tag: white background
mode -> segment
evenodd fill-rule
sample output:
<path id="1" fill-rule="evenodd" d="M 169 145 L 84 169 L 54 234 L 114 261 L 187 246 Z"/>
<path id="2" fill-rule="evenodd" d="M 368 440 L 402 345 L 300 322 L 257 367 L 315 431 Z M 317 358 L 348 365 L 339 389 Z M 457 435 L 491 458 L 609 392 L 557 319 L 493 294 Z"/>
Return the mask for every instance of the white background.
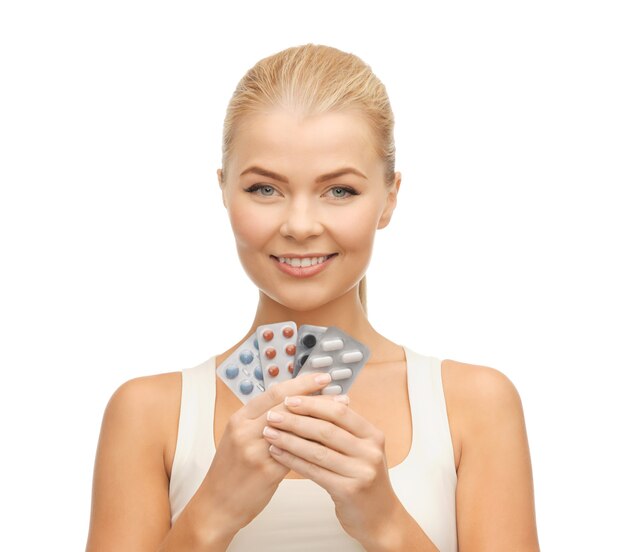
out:
<path id="1" fill-rule="evenodd" d="M 237 342 L 252 322 L 258 292 L 240 267 L 214 172 L 221 163 L 221 132 L 226 105 L 239 79 L 257 60 L 287 47 L 312 42 L 330 45 L 359 55 L 386 84 L 396 118 L 397 168 L 403 175 L 399 203 L 390 226 L 379 232 L 368 274 L 370 319 L 382 334 L 421 353 L 494 367 L 507 374 L 522 396 L 532 456 L 539 535 L 543 550 L 613 550 L 622 542 L 624 467 L 618 445 L 623 441 L 625 312 L 624 201 L 626 137 L 625 18 L 620 1 L 433 2 L 419 3 L 345 1 L 230 3 L 109 1 L 3 2 L 0 11 L 0 278 L 1 452 L 3 540 L 14 550 L 81 550 L 88 530 L 93 461 L 103 412 L 111 393 L 128 378 L 192 367 Z"/>

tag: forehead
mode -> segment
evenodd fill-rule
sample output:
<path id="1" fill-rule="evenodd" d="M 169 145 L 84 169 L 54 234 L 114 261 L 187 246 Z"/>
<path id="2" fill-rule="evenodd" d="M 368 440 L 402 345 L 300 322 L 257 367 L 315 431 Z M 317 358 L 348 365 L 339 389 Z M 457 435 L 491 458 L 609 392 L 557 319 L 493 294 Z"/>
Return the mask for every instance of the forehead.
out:
<path id="1" fill-rule="evenodd" d="M 279 109 L 263 113 L 257 113 L 247 116 L 239 123 L 235 132 L 231 162 L 238 167 L 254 163 L 269 165 L 280 173 L 281 166 L 283 171 L 318 171 L 331 170 L 343 165 L 352 165 L 361 170 L 367 175 L 379 170 L 380 161 L 374 148 L 372 132 L 365 118 L 357 113 L 347 111 L 326 113 L 304 117 L 289 111 Z"/>

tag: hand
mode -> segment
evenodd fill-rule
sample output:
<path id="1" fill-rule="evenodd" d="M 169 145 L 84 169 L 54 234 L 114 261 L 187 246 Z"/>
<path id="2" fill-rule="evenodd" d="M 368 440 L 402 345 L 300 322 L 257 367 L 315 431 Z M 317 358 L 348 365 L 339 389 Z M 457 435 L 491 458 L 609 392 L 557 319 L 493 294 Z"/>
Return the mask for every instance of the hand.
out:
<path id="1" fill-rule="evenodd" d="M 384 532 L 385 514 L 396 510 L 401 505 L 390 482 L 384 449 L 385 444 L 384 433 L 344 403 L 349 401 L 346 395 L 334 397 L 334 401 L 324 400 L 324 396 L 290 396 L 290 400 L 300 400 L 299 404 L 287 405 L 288 411 L 273 409 L 268 414 L 282 415 L 282 420 L 267 421 L 267 425 L 279 432 L 277 437 L 264 436 L 272 446 L 269 450 L 278 463 L 314 481 L 327 490 L 335 503 L 337 518 L 346 532 L 363 544 L 373 542 Z"/>
<path id="2" fill-rule="evenodd" d="M 267 411 L 272 408 L 277 411 L 288 412 L 282 401 L 289 395 L 313 393 L 324 387 L 328 382 L 317 383 L 315 379 L 321 373 L 310 373 L 273 385 L 265 391 L 252 399 L 230 417 L 216 451 L 214 458 L 198 492 L 209 507 L 209 511 L 216 513 L 233 534 L 254 519 L 265 507 L 289 469 L 273 459 L 268 450 L 268 446 L 262 434 L 266 421 Z"/>

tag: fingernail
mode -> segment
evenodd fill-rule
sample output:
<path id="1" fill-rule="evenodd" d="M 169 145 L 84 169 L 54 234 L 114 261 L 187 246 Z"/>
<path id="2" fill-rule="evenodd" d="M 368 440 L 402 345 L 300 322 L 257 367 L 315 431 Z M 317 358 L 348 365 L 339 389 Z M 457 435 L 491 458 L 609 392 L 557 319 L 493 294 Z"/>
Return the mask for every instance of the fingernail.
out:
<path id="1" fill-rule="evenodd" d="M 269 452 L 273 454 L 279 455 L 283 453 L 282 449 L 279 448 L 272 444 L 272 445 L 269 446 Z"/>
<path id="2" fill-rule="evenodd" d="M 282 414 L 269 410 L 267 413 L 267 420 L 270 421 L 275 422 L 279 422 L 283 421 L 284 417 Z"/>
<path id="3" fill-rule="evenodd" d="M 329 373 L 325 373 L 319 375 L 315 377 L 315 382 L 319 384 L 323 384 L 328 383 L 331 381 L 331 377 Z"/>
<path id="4" fill-rule="evenodd" d="M 288 406 L 296 406 L 300 404 L 301 404 L 302 400 L 300 398 L 296 397 L 286 397 L 284 400 L 284 404 Z"/>
<path id="5" fill-rule="evenodd" d="M 272 428 L 268 426 L 265 426 L 263 430 L 263 435 L 270 438 L 275 438 L 279 437 L 279 432 Z"/>
<path id="6" fill-rule="evenodd" d="M 333 400 L 345 404 L 349 404 L 350 400 L 348 396 L 346 395 L 335 395 L 334 397 L 333 395 Z"/>

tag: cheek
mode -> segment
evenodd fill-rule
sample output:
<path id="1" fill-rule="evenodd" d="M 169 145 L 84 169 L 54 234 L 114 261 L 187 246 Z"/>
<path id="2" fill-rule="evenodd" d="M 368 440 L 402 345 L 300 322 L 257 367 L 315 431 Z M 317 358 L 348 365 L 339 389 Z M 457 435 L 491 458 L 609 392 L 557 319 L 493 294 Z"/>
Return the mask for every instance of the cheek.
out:
<path id="1" fill-rule="evenodd" d="M 370 205 L 365 205 L 353 210 L 345 210 L 340 216 L 334 217 L 333 230 L 337 240 L 347 251 L 357 251 L 371 248 L 375 235 L 378 222 L 379 210 L 377 205 L 372 204 Z"/>
<path id="2" fill-rule="evenodd" d="M 242 204 L 233 204 L 229 211 L 229 215 L 234 235 L 239 248 L 255 248 L 264 243 L 268 240 L 274 231 L 274 226 L 272 223 L 272 217 L 263 216 L 259 214 L 257 210 L 248 205 Z"/>

